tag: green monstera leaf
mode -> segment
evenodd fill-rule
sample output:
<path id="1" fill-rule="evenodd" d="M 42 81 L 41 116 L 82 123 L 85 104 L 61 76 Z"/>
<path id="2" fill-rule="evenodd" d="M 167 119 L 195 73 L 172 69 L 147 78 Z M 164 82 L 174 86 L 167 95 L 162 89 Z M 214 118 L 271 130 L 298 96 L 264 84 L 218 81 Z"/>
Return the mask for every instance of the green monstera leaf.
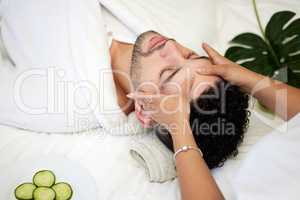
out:
<path id="1" fill-rule="evenodd" d="M 271 18 L 267 25 L 262 37 L 252 33 L 243 33 L 235 37 L 231 42 L 234 45 L 226 51 L 225 56 L 231 60 L 238 63 L 247 68 L 258 73 L 272 77 L 276 79 L 287 83 L 290 85 L 300 88 L 300 19 L 293 19 L 296 13 L 289 11 L 282 11 L 274 14 Z"/>

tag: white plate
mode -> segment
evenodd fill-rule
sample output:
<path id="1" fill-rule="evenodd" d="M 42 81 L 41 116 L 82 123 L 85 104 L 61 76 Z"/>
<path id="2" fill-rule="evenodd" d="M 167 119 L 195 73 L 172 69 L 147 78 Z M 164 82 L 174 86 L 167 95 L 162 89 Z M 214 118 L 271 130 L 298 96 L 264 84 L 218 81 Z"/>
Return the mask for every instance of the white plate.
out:
<path id="1" fill-rule="evenodd" d="M 40 170 L 46 169 L 50 170 L 54 172 L 56 176 L 56 182 L 67 182 L 72 186 L 73 190 L 73 195 L 72 200 L 97 200 L 97 189 L 96 184 L 92 176 L 88 172 L 88 171 L 74 161 L 68 159 L 63 157 L 51 156 L 46 156 L 42 158 L 31 158 L 22 160 L 15 162 L 13 166 L 3 170 L 0 173 L 0 200 L 15 200 L 14 193 L 14 189 L 19 185 L 25 182 L 32 182 L 32 178 L 35 173 Z"/>

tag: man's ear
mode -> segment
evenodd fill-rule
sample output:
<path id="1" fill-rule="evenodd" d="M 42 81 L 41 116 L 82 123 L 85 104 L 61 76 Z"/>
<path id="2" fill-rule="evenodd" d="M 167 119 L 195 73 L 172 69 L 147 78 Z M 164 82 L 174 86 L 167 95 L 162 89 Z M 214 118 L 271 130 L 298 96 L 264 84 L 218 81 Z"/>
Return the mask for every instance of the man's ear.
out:
<path id="1" fill-rule="evenodd" d="M 150 124 L 152 120 L 149 116 L 144 115 L 143 112 L 141 105 L 136 101 L 135 102 L 135 112 L 138 119 L 141 123 L 144 128 L 149 128 L 150 126 Z"/>

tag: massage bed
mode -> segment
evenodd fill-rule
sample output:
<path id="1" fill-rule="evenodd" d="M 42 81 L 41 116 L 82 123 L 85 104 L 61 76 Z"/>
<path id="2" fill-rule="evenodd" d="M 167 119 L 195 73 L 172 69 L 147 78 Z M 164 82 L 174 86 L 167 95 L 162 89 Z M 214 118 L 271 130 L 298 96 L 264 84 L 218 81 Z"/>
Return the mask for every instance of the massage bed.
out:
<path id="1" fill-rule="evenodd" d="M 149 1 L 95 0 L 84 1 L 80 0 L 68 1 L 47 1 L 43 3 L 33 0 L 1 0 L 1 23 L 2 49 L 0 74 L 7 73 L 7 66 L 34 65 L 46 64 L 51 66 L 58 64 L 69 64 L 71 59 L 74 66 L 74 71 L 80 72 L 81 78 L 93 80 L 93 69 L 82 70 L 79 66 L 87 66 L 98 62 L 97 54 L 91 52 L 99 51 L 103 53 L 100 46 L 95 48 L 86 44 L 96 44 L 98 35 L 103 36 L 107 33 L 94 34 L 89 32 L 90 40 L 81 41 L 77 40 L 88 35 L 80 35 L 82 30 L 91 31 L 98 31 L 92 19 L 88 25 L 82 24 L 86 18 L 93 18 L 93 12 L 98 12 L 94 5 L 102 6 L 102 13 L 108 13 L 116 17 L 113 23 L 119 23 L 128 27 L 127 32 L 118 35 L 118 29 L 114 30 L 115 37 L 126 42 L 134 42 L 134 35 L 150 29 L 156 30 L 175 38 L 180 42 L 201 54 L 205 53 L 200 48 L 201 42 L 206 41 L 224 53 L 229 46 L 228 42 L 236 35 L 242 32 L 248 31 L 259 33 L 251 1 L 239 0 L 213 1 L 193 0 L 176 2 L 171 0 L 157 1 L 153 0 Z M 103 128 L 95 126 L 88 130 L 71 133 L 51 133 L 50 127 L 46 134 L 41 131 L 30 131 L 31 126 L 21 129 L 18 124 L 14 124 L 0 117 L 3 122 L 0 127 L 0 199 L 14 200 L 13 191 L 18 184 L 29 181 L 34 173 L 39 169 L 52 169 L 62 180 L 72 184 L 74 191 L 73 200 L 120 199 L 132 200 L 139 199 L 151 200 L 168 199 L 180 199 L 180 193 L 177 179 L 159 182 L 150 182 L 149 177 L 144 168 L 131 157 L 127 147 L 140 136 L 133 134 L 122 134 L 122 128 L 113 130 L 113 134 L 107 133 Z M 223 167 L 211 170 L 226 199 L 251 199 L 256 190 L 244 190 L 249 186 L 237 183 L 245 183 L 241 169 L 248 169 L 244 165 L 250 162 L 255 163 L 255 159 L 247 160 L 247 156 L 250 152 L 255 150 L 256 144 L 273 131 L 282 132 L 286 123 L 273 115 L 260 110 L 255 99 L 251 99 L 249 108 L 251 112 L 249 128 L 241 145 L 237 156 L 226 161 Z M 75 18 L 69 18 L 70 31 L 77 32 L 69 37 L 72 56 L 66 54 L 63 49 L 58 49 L 55 53 L 56 46 L 51 46 L 52 40 L 45 41 L 49 46 L 48 50 L 41 49 L 37 53 L 38 46 L 44 37 L 39 32 L 30 34 L 42 38 L 35 43 L 36 47 L 28 47 L 29 51 L 17 48 L 17 41 L 11 40 L 5 43 L 5 38 L 18 38 L 19 34 L 30 35 L 25 26 L 22 34 L 12 27 L 9 22 L 21 23 L 9 18 L 14 14 L 22 18 L 26 13 L 14 12 L 14 7 L 22 10 L 22 6 L 26 7 L 31 2 L 42 10 L 57 3 L 59 8 L 51 7 L 59 13 L 64 11 L 60 9 L 68 5 L 70 16 Z M 278 0 L 274 1 L 260 0 L 258 5 L 264 25 L 272 14 L 279 10 L 290 9 L 300 15 L 300 3 L 296 0 Z M 41 118 L 41 123 L 36 125 L 37 130 L 51 122 L 43 123 Z M 111 116 L 106 123 L 112 123 L 116 116 Z M 55 33 L 55 29 L 59 29 L 60 25 L 49 28 Z M 12 62 L 9 53 L 23 56 L 15 56 Z M 0 89 L 4 89 L 1 84 L 5 84 L 3 78 L 0 82 Z M 246 192 L 240 196 L 239 189 Z M 86 17 L 82 10 L 90 13 Z M 60 119 L 52 119 L 59 124 Z M 184 6 L 185 4 L 194 5 L 198 6 Z M 50 58 L 45 56 L 51 52 Z M 284 181 L 290 181 L 286 176 Z M 157 18 L 149 20 L 153 16 Z M 39 23 L 37 18 L 35 23 Z"/>

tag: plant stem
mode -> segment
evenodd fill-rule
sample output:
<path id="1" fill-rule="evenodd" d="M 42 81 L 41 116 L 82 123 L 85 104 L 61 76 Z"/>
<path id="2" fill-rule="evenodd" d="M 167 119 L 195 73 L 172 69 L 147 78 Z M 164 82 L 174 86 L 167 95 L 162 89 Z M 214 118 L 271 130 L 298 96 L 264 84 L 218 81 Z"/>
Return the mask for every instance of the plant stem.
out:
<path id="1" fill-rule="evenodd" d="M 252 0 L 255 13 L 256 17 L 259 27 L 259 28 L 264 39 L 267 40 L 266 36 L 265 35 L 264 29 L 263 29 L 261 21 L 259 15 L 257 7 L 256 0 Z"/>
<path id="2" fill-rule="evenodd" d="M 276 54 L 270 42 L 266 36 L 260 19 L 257 7 L 256 0 L 252 0 L 253 5 L 254 9 L 254 10 L 258 24 L 260 31 L 264 39 L 268 45 L 269 50 L 272 55 L 272 57 L 273 57 L 278 68 L 281 68 L 282 67 Z"/>

